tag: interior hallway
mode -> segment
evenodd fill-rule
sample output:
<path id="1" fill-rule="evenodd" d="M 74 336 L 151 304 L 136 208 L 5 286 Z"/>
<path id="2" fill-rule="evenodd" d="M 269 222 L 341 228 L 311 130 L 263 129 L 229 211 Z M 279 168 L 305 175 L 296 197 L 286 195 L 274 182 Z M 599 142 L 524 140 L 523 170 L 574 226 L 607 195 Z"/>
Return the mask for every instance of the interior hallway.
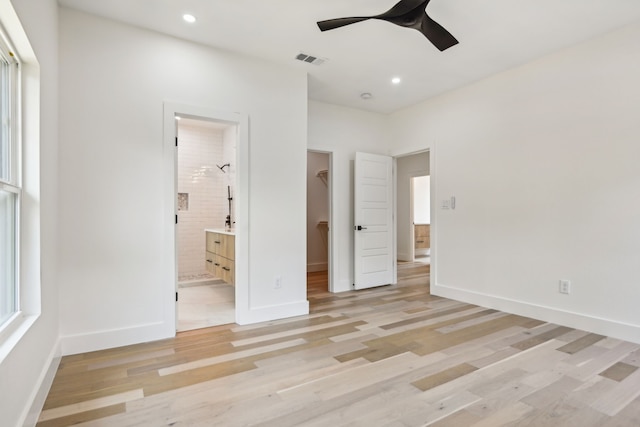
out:
<path id="1" fill-rule="evenodd" d="M 400 263 L 399 285 L 335 294 L 324 292 L 321 275 L 315 274 L 309 293 L 310 315 L 247 326 L 227 325 L 180 333 L 176 338 L 63 358 L 38 426 L 64 426 L 77 423 L 88 426 L 188 425 L 193 426 L 347 426 L 565 426 L 640 426 L 640 345 L 430 295 L 428 273 L 430 266 L 422 263 Z"/>

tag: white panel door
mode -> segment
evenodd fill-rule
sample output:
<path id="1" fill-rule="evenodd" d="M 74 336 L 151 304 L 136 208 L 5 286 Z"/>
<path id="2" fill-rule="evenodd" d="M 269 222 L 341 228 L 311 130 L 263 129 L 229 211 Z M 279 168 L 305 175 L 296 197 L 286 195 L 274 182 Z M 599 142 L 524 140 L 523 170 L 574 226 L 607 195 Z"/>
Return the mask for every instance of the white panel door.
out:
<path id="1" fill-rule="evenodd" d="M 393 226 L 393 190 L 392 157 L 357 152 L 355 158 L 354 199 L 355 227 L 354 254 L 355 262 L 354 285 L 355 289 L 362 289 L 394 283 Z"/>

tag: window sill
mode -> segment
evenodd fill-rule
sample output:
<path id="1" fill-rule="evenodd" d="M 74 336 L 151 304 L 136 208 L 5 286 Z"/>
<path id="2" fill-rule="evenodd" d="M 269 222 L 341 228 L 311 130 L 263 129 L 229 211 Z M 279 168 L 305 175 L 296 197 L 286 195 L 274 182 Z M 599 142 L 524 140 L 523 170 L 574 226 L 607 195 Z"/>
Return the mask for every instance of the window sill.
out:
<path id="1" fill-rule="evenodd" d="M 6 358 L 17 345 L 22 338 L 29 330 L 40 315 L 27 315 L 19 311 L 10 321 L 8 321 L 0 331 L 0 364 L 2 364 Z"/>

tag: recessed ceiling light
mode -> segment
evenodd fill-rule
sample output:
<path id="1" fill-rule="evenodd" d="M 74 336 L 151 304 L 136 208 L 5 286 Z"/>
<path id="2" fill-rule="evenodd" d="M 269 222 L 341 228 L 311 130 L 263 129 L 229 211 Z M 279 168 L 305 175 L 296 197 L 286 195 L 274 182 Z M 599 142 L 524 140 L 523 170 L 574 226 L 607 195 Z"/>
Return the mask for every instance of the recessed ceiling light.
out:
<path id="1" fill-rule="evenodd" d="M 397 85 L 401 83 L 401 78 L 399 77 L 393 77 L 391 81 L 394 85 Z"/>
<path id="2" fill-rule="evenodd" d="M 190 14 L 184 14 L 183 17 L 184 21 L 188 22 L 189 23 L 193 23 L 196 21 L 196 17 L 194 15 Z"/>
<path id="3" fill-rule="evenodd" d="M 175 116 L 175 120 L 181 120 L 181 117 L 179 116 Z"/>

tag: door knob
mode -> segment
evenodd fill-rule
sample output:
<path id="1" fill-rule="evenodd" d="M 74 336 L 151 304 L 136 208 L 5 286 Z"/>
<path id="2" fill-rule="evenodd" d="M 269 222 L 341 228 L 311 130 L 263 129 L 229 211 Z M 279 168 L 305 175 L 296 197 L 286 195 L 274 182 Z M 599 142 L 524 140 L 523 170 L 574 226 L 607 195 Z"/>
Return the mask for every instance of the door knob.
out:
<path id="1" fill-rule="evenodd" d="M 365 227 L 359 225 L 355 228 L 359 231 L 368 229 L 366 228 L 368 227 Z"/>

